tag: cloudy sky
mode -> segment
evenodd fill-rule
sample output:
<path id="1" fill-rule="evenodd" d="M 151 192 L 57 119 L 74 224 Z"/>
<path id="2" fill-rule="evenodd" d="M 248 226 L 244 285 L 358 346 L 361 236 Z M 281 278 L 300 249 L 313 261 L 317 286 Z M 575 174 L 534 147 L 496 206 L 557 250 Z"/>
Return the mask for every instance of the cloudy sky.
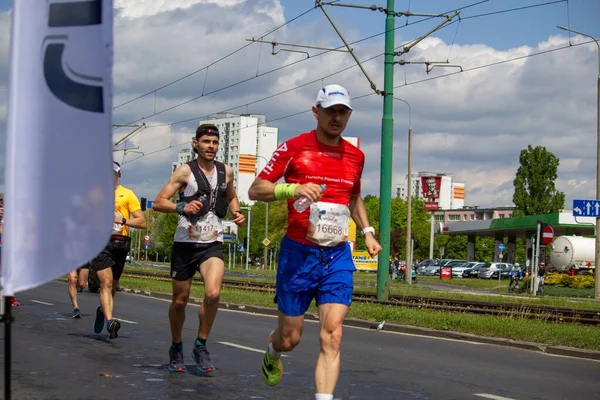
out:
<path id="1" fill-rule="evenodd" d="M 413 171 L 424 170 L 455 174 L 455 179 L 466 183 L 466 205 L 495 206 L 512 204 L 512 182 L 517 168 L 519 152 L 528 145 L 543 145 L 560 157 L 558 188 L 566 193 L 568 209 L 573 198 L 595 197 L 596 91 L 598 51 L 594 43 L 579 45 L 589 39 L 559 30 L 555 25 L 565 25 L 600 38 L 600 2 L 593 0 L 547 1 L 541 0 L 424 0 L 418 1 L 396 0 L 397 11 L 409 10 L 416 13 L 441 13 L 464 7 L 460 18 L 422 41 L 403 57 L 406 61 L 448 61 L 463 68 L 435 68 L 427 75 L 424 64 L 395 65 L 395 95 L 408 101 L 412 108 L 413 144 Z M 123 183 L 141 196 L 153 198 L 170 175 L 170 167 L 200 119 L 222 111 L 265 114 L 271 125 L 279 127 L 281 142 L 316 125 L 309 111 L 318 90 L 325 84 L 337 83 L 346 86 L 355 99 L 355 111 L 345 134 L 359 137 L 368 160 L 362 184 L 364 193 L 379 194 L 379 181 L 382 97 L 372 94 L 369 83 L 348 53 L 307 50 L 310 55 L 283 50 L 272 56 L 270 44 L 251 43 L 245 39 L 259 38 L 281 25 L 286 25 L 264 36 L 264 40 L 333 48 L 343 44 L 321 10 L 310 0 L 115 0 L 114 124 L 147 124 L 126 146 L 137 151 L 115 153 L 116 160 L 123 163 Z M 332 6 L 326 9 L 379 89 L 383 89 L 384 13 Z M 4 165 L 11 0 L 0 0 L 0 165 Z M 406 174 L 408 109 L 403 102 L 394 103 L 394 184 Z M 395 36 L 396 48 L 414 40 L 442 21 L 438 18 L 412 17 L 397 17 Z M 352 0 L 353 4 L 385 6 L 385 0 Z M 119 140 L 133 128 L 115 129 L 114 140 Z M 276 50 L 298 49 L 279 45 Z"/>

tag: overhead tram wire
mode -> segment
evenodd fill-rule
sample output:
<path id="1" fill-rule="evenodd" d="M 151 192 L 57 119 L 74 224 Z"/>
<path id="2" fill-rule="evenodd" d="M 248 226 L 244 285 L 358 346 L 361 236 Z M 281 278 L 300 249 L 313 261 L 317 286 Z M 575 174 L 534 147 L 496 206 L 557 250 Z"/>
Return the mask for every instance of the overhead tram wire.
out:
<path id="1" fill-rule="evenodd" d="M 147 119 L 190 103 L 201 98 L 248 82 L 252 80 L 278 71 L 285 68 L 307 61 L 308 57 L 304 59 L 297 60 L 273 69 L 251 77 L 212 91 L 190 99 L 154 113 L 127 123 L 128 124 L 134 124 Z M 400 26 L 393 30 L 397 30 L 426 21 L 435 17 L 428 17 Z M 312 59 L 345 47 L 346 46 L 339 46 L 339 47 L 321 52 L 309 57 Z M 385 34 L 385 31 L 359 40 L 348 44 L 353 45 Z M 482 0 L 463 7 L 452 10 L 447 12 L 462 10 L 488 1 L 490 0 Z M 367 60 L 367 62 L 384 54 L 382 54 Z M 145 94 L 147 95 L 153 93 L 154 91 Z M 197 70 L 197 73 L 205 68 Z M 304 13 L 307 13 L 309 10 Z"/>
<path id="2" fill-rule="evenodd" d="M 272 73 L 303 62 L 308 59 L 301 59 L 289 63 L 246 79 L 237 82 L 201 95 L 185 101 L 160 111 L 127 123 L 128 124 L 134 124 L 147 119 L 190 103 L 201 98 L 248 82 L 252 80 Z M 469 19 L 514 11 L 518 11 L 527 8 L 532 8 L 568 1 L 566 0 L 556 0 L 556 1 L 509 9 L 496 11 L 491 13 L 479 14 L 461 18 L 464 19 Z M 454 11 L 463 10 L 481 4 L 490 0 L 482 0 L 459 8 L 445 12 L 446 13 Z M 386 31 L 360 39 L 348 44 L 352 45 L 383 35 Z M 394 30 L 401 29 L 433 18 L 435 17 L 428 17 L 395 28 Z M 315 58 L 342 48 L 345 46 L 340 46 L 334 49 L 328 50 L 315 54 L 310 58 Z M 382 53 L 361 62 L 364 63 L 385 55 Z M 458 21 L 453 21 L 440 29 L 446 28 Z M 341 70 L 337 73 L 343 72 L 349 68 Z M 356 67 L 353 64 L 352 68 Z"/>
<path id="3" fill-rule="evenodd" d="M 131 103 L 143 98 L 149 95 L 179 82 L 204 70 L 222 61 L 252 45 L 255 42 L 250 42 L 237 49 L 201 68 L 193 71 L 172 81 L 127 101 L 118 105 L 113 107 L 113 110 Z M 314 6 L 309 9 L 280 25 L 267 31 L 267 32 L 258 36 L 258 37 L 263 38 L 307 14 L 311 11 L 315 10 L 318 6 Z"/>
<path id="4" fill-rule="evenodd" d="M 542 51 L 501 61 L 469 68 L 465 68 L 462 72 L 459 71 L 441 75 L 412 82 L 408 84 L 395 86 L 394 89 L 396 89 L 429 81 L 467 72 L 499 65 L 532 57 L 572 48 L 592 43 L 594 41 L 588 41 L 547 50 Z M 124 164 L 130 163 L 145 157 L 174 148 L 187 145 L 191 142 L 188 141 L 183 143 L 177 144 L 150 152 L 123 163 Z M 311 108 L 306 110 L 297 112 L 269 120 L 264 123 L 268 123 L 285 119 L 311 112 Z M 354 100 L 357 100 L 375 95 L 377 93 L 371 92 L 354 97 Z M 259 124 L 249 125 L 248 127 L 258 126 L 260 123 Z"/>
<path id="5" fill-rule="evenodd" d="M 559 3 L 568 2 L 568 0 L 557 0 L 525 6 L 510 9 L 500 10 L 492 12 L 471 16 L 462 17 L 463 20 L 479 17 L 495 15 L 508 12 L 517 11 L 528 9 L 555 4 Z"/>
<path id="6" fill-rule="evenodd" d="M 147 129 L 158 127 L 171 126 L 206 118 L 212 115 L 219 113 L 232 111 L 244 107 L 264 101 L 283 94 L 302 88 L 344 72 L 356 67 L 354 64 L 325 76 L 320 77 L 313 80 L 270 95 L 253 101 L 241 104 L 237 106 L 190 118 L 173 122 L 154 125 L 148 125 Z M 384 53 L 379 54 L 361 61 L 362 63 L 366 63 L 384 55 Z M 517 11 L 521 9 L 521 7 L 504 10 L 500 10 L 493 13 L 504 13 L 508 11 Z M 469 18 L 483 17 L 491 15 L 491 13 L 472 15 Z M 277 71 L 291 65 L 305 60 L 301 60 L 276 68 Z M 545 5 L 549 4 L 547 3 L 528 6 L 528 8 Z M 441 28 L 441 30 L 457 22 L 457 20 Z M 400 48 L 413 41 L 410 41 L 397 47 Z M 366 39 L 360 39 L 357 41 L 350 44 L 353 44 Z M 330 52 L 330 50 L 318 54 L 318 55 Z M 246 82 L 252 78 L 249 78 L 245 80 Z M 558 0 L 562 2 L 567 0 Z M 268 71 L 262 74 L 270 73 Z M 152 117 L 152 115 L 146 118 Z"/>
<path id="7" fill-rule="evenodd" d="M 411 82 L 407 84 L 395 86 L 394 89 L 400 88 L 430 81 L 455 75 L 473 71 L 480 69 L 486 68 L 503 64 L 528 58 L 546 54 L 579 46 L 591 43 L 594 41 L 590 41 L 578 43 L 541 51 L 522 56 L 515 57 L 510 59 L 499 61 L 493 63 L 467 68 L 465 68 L 461 71 L 457 71 L 448 73 Z"/>
<path id="8" fill-rule="evenodd" d="M 129 163 L 133 162 L 141 158 L 161 152 L 165 151 L 190 144 L 190 140 L 185 142 L 181 143 L 153 151 L 137 157 L 129 161 L 124 162 L 123 165 Z M 298 112 L 273 119 L 265 122 L 272 122 L 293 117 L 299 115 L 313 111 L 310 109 Z M 246 128 L 255 126 L 259 126 L 261 124 L 256 124 L 252 125 L 248 125 Z M 185 133 L 184 131 L 179 133 Z M 191 131 L 190 134 L 194 134 Z"/>

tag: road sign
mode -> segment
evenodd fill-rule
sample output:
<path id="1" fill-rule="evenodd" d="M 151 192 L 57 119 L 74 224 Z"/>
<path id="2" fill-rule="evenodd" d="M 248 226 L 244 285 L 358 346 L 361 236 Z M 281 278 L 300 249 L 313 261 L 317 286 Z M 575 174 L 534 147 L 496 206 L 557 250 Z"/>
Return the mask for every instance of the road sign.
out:
<path id="1" fill-rule="evenodd" d="M 145 250 L 148 250 L 148 245 L 146 245 L 145 248 Z"/>
<path id="2" fill-rule="evenodd" d="M 265 238 L 262 242 L 264 246 L 268 246 L 271 243 L 269 239 L 267 238 Z"/>
<path id="3" fill-rule="evenodd" d="M 505 247 L 504 243 L 500 243 L 499 245 L 499 249 L 502 253 L 505 249 Z"/>
<path id="4" fill-rule="evenodd" d="M 590 217 L 600 217 L 600 200 L 573 200 L 573 216 Z"/>
<path id="5" fill-rule="evenodd" d="M 542 234 L 542 242 L 547 245 L 551 243 L 554 236 L 554 231 L 552 227 L 548 225 L 544 227 Z"/>
<path id="6" fill-rule="evenodd" d="M 149 201 L 148 199 L 147 204 L 147 209 L 151 209 L 153 206 L 153 201 Z"/>
<path id="7" fill-rule="evenodd" d="M 440 246 L 439 251 L 440 256 L 443 257 L 443 256 L 445 252 L 445 248 L 444 246 Z"/>

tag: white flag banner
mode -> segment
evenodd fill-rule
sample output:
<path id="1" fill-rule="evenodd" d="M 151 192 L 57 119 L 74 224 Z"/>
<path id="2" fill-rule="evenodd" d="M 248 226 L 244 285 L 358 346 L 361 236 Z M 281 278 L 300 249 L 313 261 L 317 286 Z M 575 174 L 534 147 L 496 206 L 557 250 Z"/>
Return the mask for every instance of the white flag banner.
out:
<path id="1" fill-rule="evenodd" d="M 112 0 L 48 1 L 19 0 L 13 2 L 5 176 L 4 217 L 1 282 L 3 295 L 10 295 L 42 285 L 84 264 L 96 256 L 108 242 L 114 218 L 114 175 L 112 167 L 112 99 L 113 17 Z"/>

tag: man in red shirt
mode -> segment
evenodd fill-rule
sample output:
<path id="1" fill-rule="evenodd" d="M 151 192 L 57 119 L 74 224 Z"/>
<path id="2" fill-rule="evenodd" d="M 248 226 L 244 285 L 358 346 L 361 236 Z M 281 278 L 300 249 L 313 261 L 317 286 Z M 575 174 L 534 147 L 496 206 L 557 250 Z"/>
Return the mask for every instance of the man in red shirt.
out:
<path id="1" fill-rule="evenodd" d="M 270 161 L 256 179 L 249 190 L 249 199 L 268 202 L 288 199 L 288 227 L 281 244 L 277 275 L 276 296 L 279 314 L 278 328 L 270 334 L 262 368 L 263 379 L 267 385 L 274 386 L 281 380 L 283 366 L 279 358 L 281 353 L 290 351 L 299 343 L 302 333 L 305 313 L 314 297 L 319 310 L 321 351 L 319 355 L 315 372 L 316 400 L 332 400 L 340 369 L 340 350 L 343 322 L 351 302 L 355 267 L 347 241 L 349 218 L 353 219 L 365 237 L 365 243 L 370 256 L 375 257 L 382 248 L 374 236 L 375 231 L 369 224 L 364 203 L 360 193 L 364 153 L 341 137 L 352 112 L 350 97 L 346 89 L 338 85 L 329 85 L 319 91 L 316 102 L 312 109 L 317 122 L 317 129 L 297 136 L 283 143 L 274 153 Z M 275 184 L 281 177 L 285 178 L 285 183 Z"/>

